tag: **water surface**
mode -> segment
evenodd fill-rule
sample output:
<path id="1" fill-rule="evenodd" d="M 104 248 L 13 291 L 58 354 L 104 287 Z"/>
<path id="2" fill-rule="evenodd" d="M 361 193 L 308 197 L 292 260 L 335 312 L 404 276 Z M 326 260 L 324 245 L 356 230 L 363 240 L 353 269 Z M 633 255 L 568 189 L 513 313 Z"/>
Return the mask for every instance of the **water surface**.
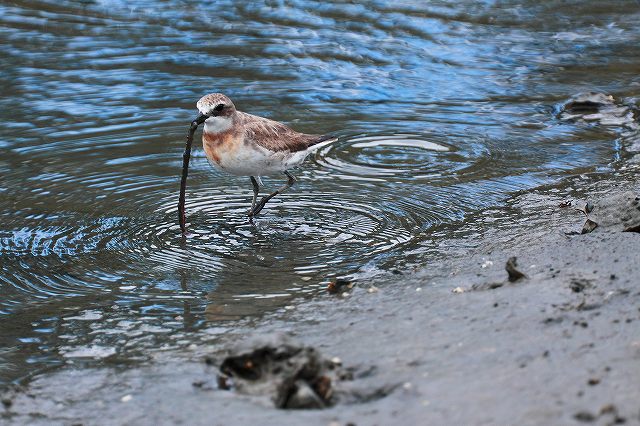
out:
<path id="1" fill-rule="evenodd" d="M 323 297 L 325 283 L 335 276 L 371 279 L 376 273 L 432 262 L 447 234 L 473 212 L 499 205 L 511 193 L 582 172 L 615 168 L 621 151 L 614 132 L 555 120 L 552 108 L 576 92 L 599 89 L 623 100 L 640 95 L 640 5 L 634 1 L 467 1 L 445 2 L 375 1 L 364 3 L 302 1 L 253 2 L 49 1 L 16 1 L 0 3 L 0 295 L 0 383 L 15 381 L 67 362 L 129 362 L 146 359 L 152 349 L 190 346 L 196 333 L 224 333 L 236 320 L 251 321 L 266 312 L 289 309 L 311 297 Z M 182 242 L 175 213 L 184 138 L 198 98 L 216 90 L 229 95 L 239 109 L 288 123 L 301 132 L 336 134 L 338 142 L 319 151 L 293 173 L 300 179 L 294 188 L 268 205 L 253 225 L 245 217 L 252 194 L 249 179 L 224 175 L 209 167 L 197 139 L 186 197 L 191 236 Z M 278 186 L 284 178 L 265 178 L 268 189 Z"/>

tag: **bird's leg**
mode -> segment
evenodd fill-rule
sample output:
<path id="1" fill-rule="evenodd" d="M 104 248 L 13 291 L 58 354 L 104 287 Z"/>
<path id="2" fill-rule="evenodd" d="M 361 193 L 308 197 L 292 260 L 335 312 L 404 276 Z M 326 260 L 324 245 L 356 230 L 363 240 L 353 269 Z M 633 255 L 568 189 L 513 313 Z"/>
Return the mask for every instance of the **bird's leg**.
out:
<path id="1" fill-rule="evenodd" d="M 249 215 L 255 209 L 258 195 L 259 193 L 259 186 L 258 182 L 254 176 L 250 177 L 253 188 L 253 192 L 252 205 L 251 209 L 249 211 Z"/>
<path id="2" fill-rule="evenodd" d="M 284 172 L 288 179 L 287 183 L 274 192 L 262 198 L 259 203 L 255 206 L 249 214 L 250 217 L 257 215 L 264 207 L 267 202 L 274 197 L 282 193 L 292 186 L 296 182 L 296 178 L 287 171 Z"/>

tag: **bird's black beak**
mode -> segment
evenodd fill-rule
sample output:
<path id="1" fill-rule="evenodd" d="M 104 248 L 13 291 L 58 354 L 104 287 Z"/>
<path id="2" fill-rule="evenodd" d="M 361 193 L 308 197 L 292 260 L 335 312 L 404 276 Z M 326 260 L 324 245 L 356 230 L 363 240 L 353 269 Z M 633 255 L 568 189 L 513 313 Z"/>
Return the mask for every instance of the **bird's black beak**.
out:
<path id="1" fill-rule="evenodd" d="M 210 116 L 205 114 L 199 113 L 195 120 L 193 120 L 192 124 L 200 125 L 201 124 L 209 118 L 210 118 Z"/>

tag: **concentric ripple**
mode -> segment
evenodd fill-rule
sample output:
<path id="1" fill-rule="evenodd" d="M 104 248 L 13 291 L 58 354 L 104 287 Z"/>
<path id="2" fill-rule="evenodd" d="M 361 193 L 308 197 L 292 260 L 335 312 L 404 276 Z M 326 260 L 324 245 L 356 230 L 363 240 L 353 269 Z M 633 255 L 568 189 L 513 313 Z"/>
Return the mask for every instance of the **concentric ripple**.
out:
<path id="1" fill-rule="evenodd" d="M 360 198 L 350 199 L 342 192 L 315 192 L 311 194 L 300 194 L 291 192 L 268 203 L 261 215 L 249 222 L 247 212 L 250 202 L 249 193 L 244 196 L 223 194 L 191 194 L 187 203 L 189 230 L 186 246 L 194 267 L 211 276 L 225 263 L 225 259 L 232 259 L 241 252 L 248 254 L 243 260 L 246 267 L 270 264 L 270 274 L 277 275 L 279 271 L 298 271 L 306 273 L 319 273 L 318 279 L 355 269 L 381 253 L 387 252 L 414 239 L 422 225 L 412 220 L 411 216 L 396 208 L 383 208 L 384 200 Z M 176 265 L 176 253 L 185 249 L 179 240 L 173 240 L 166 246 L 149 254 L 150 258 L 165 266 Z M 173 213 L 176 207 L 170 203 L 165 207 L 167 215 Z M 284 264 L 276 259 L 288 259 Z"/>
<path id="2" fill-rule="evenodd" d="M 436 140 L 443 138 L 427 137 L 421 135 L 397 134 L 395 135 L 358 135 L 325 147 L 318 151 L 315 157 L 317 163 L 327 169 L 332 170 L 341 177 L 360 180 L 381 181 L 392 177 L 408 180 L 428 179 L 431 181 L 449 177 L 466 169 L 472 168 L 476 160 L 481 160 L 487 149 L 480 143 L 470 146 L 456 147 L 453 143 Z"/>

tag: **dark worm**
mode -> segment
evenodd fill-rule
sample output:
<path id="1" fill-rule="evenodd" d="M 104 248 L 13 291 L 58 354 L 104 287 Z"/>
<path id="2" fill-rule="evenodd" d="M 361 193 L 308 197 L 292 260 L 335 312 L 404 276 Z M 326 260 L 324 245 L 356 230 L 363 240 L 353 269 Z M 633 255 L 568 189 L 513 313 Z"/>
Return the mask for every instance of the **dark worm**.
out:
<path id="1" fill-rule="evenodd" d="M 183 163 L 178 208 L 179 223 L 182 233 L 186 234 L 186 218 L 185 211 L 186 187 L 191 150 L 194 134 L 199 125 L 205 121 L 208 117 L 205 115 L 201 114 L 193 121 L 192 121 L 189 129 L 185 149 L 183 155 Z"/>

